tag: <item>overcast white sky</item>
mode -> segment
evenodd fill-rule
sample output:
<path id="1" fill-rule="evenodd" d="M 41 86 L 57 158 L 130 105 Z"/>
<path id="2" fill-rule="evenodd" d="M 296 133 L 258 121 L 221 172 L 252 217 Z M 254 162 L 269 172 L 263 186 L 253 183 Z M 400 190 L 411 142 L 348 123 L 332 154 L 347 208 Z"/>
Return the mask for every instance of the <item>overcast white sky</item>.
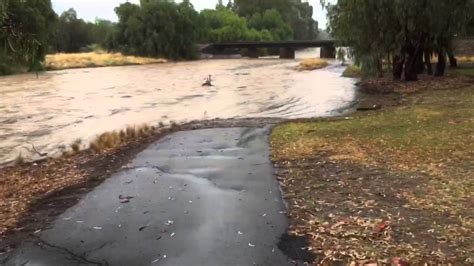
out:
<path id="1" fill-rule="evenodd" d="M 77 11 L 79 17 L 89 21 L 93 21 L 97 18 L 108 19 L 116 22 L 117 18 L 114 11 L 114 7 L 118 6 L 119 4 L 128 1 L 124 0 L 52 0 L 54 10 L 59 14 L 72 7 Z M 309 0 L 315 11 L 314 17 L 319 23 L 319 28 L 326 28 L 326 14 L 322 9 L 319 0 Z M 218 0 L 191 0 L 196 10 L 201 10 L 207 8 L 214 8 Z M 140 1 L 138 0 L 129 0 L 128 2 L 137 3 Z M 228 1 L 222 1 L 225 3 Z"/>

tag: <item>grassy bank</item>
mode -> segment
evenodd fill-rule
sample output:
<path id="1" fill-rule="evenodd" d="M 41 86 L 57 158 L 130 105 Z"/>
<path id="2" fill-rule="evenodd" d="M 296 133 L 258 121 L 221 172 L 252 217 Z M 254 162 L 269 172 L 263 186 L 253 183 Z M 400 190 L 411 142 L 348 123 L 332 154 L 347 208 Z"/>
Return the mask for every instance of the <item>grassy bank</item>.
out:
<path id="1" fill-rule="evenodd" d="M 343 77 L 352 78 L 361 78 L 362 76 L 362 72 L 360 67 L 353 65 L 348 65 L 344 71 L 342 75 Z"/>
<path id="2" fill-rule="evenodd" d="M 329 63 L 325 60 L 317 58 L 313 58 L 309 59 L 305 59 L 300 62 L 298 68 L 296 68 L 300 71 L 309 71 L 323 68 L 329 65 Z"/>
<path id="3" fill-rule="evenodd" d="M 279 169 L 278 175 L 290 208 L 291 233 L 309 237 L 311 248 L 320 260 L 329 259 L 361 260 L 368 259 L 406 260 L 413 262 L 440 262 L 473 263 L 474 212 L 472 208 L 474 196 L 474 167 L 474 85 L 447 88 L 408 95 L 402 94 L 404 104 L 377 112 L 357 113 L 348 119 L 333 121 L 283 124 L 275 128 L 271 137 L 272 158 Z"/>
<path id="4" fill-rule="evenodd" d="M 140 57 L 122 55 L 121 53 L 109 53 L 92 52 L 88 53 L 60 54 L 46 55 L 45 68 L 48 70 L 57 70 L 77 68 L 103 67 L 110 66 L 139 65 L 159 63 L 165 63 L 166 59 L 160 59 Z"/>

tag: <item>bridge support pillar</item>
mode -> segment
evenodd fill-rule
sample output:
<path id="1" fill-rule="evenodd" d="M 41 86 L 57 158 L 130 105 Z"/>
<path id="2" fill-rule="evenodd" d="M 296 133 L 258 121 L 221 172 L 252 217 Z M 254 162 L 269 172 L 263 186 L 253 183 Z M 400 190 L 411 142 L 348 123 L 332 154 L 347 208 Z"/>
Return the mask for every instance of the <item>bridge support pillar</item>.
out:
<path id="1" fill-rule="evenodd" d="M 247 50 L 248 54 L 248 57 L 253 58 L 259 58 L 259 49 L 255 47 L 251 47 L 247 49 L 248 51 Z"/>
<path id="2" fill-rule="evenodd" d="M 293 48 L 289 47 L 284 47 L 280 48 L 280 59 L 294 59 L 295 57 L 295 50 Z"/>
<path id="3" fill-rule="evenodd" d="M 321 47 L 320 50 L 320 58 L 336 58 L 336 50 L 334 46 L 329 46 L 327 47 Z"/>

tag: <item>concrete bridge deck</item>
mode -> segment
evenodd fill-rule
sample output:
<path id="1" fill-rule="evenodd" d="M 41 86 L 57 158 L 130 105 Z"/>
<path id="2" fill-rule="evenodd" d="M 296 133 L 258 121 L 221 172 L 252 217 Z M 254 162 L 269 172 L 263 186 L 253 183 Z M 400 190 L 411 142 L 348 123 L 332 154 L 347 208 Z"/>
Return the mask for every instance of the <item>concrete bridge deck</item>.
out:
<path id="1" fill-rule="evenodd" d="M 253 42 L 239 42 L 219 43 L 203 44 L 200 50 L 204 53 L 216 54 L 223 53 L 225 50 L 234 49 L 238 50 L 247 49 L 248 56 L 252 58 L 259 58 L 259 53 L 258 49 L 267 48 L 280 49 L 280 58 L 287 59 L 295 59 L 295 50 L 299 49 L 317 47 L 321 47 L 321 58 L 335 58 L 335 40 L 331 39 L 327 39 L 325 40 L 309 40 L 287 41 L 283 41 L 273 42 L 269 41 Z"/>

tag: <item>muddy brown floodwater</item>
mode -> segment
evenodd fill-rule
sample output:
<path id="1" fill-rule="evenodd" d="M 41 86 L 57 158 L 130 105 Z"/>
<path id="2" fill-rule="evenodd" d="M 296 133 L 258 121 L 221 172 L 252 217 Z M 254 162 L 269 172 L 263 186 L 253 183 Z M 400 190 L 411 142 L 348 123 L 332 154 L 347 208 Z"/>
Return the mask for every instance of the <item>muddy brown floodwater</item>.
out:
<path id="1" fill-rule="evenodd" d="M 82 139 L 84 144 L 99 134 L 108 131 L 122 129 L 128 125 L 153 124 L 220 118 L 274 117 L 289 118 L 301 118 L 329 116 L 339 114 L 352 104 L 355 97 L 354 80 L 340 77 L 343 68 L 334 64 L 325 69 L 309 72 L 299 72 L 295 71 L 298 60 L 260 59 L 256 60 L 244 59 L 218 59 L 155 65 L 116 67 L 56 71 L 40 74 L 38 78 L 33 74 L 0 77 L 0 164 L 14 160 L 20 154 L 27 158 L 35 155 L 29 151 L 32 142 L 40 152 L 47 152 L 51 155 L 57 154 L 77 139 Z M 215 87 L 201 87 L 201 82 L 209 73 L 213 76 Z M 305 57 L 317 54 L 305 52 L 298 57 Z"/>

